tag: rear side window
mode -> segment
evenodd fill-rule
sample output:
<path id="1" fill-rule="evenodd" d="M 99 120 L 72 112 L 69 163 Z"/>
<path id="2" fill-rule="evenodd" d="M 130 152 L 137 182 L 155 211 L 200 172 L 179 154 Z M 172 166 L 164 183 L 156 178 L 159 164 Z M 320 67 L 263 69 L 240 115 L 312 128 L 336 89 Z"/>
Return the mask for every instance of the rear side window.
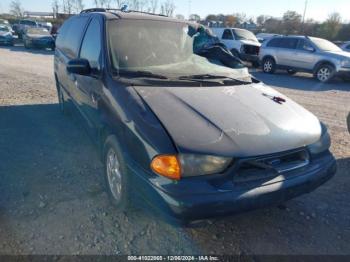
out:
<path id="1" fill-rule="evenodd" d="M 280 46 L 281 48 L 292 49 L 296 49 L 298 43 L 298 39 L 290 38 L 282 38 L 280 41 Z"/>
<path id="2" fill-rule="evenodd" d="M 80 53 L 80 58 L 83 58 L 88 60 L 90 64 L 91 68 L 92 68 L 100 69 L 100 65 L 101 43 L 101 27 L 99 22 L 97 19 L 93 19 L 89 25 L 89 26 L 84 37 Z"/>
<path id="3" fill-rule="evenodd" d="M 267 45 L 269 47 L 275 47 L 289 49 L 296 49 L 298 43 L 298 39 L 294 38 L 275 38 L 271 40 L 270 41 Z"/>
<path id="4" fill-rule="evenodd" d="M 233 35 L 231 30 L 229 29 L 225 29 L 227 30 L 224 30 L 223 34 L 222 39 L 227 40 L 233 40 Z"/>
<path id="5" fill-rule="evenodd" d="M 280 47 L 281 38 L 275 38 L 271 39 L 267 44 L 267 47 Z"/>
<path id="6" fill-rule="evenodd" d="M 85 17 L 75 17 L 70 19 L 60 28 L 56 43 L 57 48 L 58 48 L 63 52 L 70 58 L 74 58 L 77 57 L 80 44 L 81 40 L 88 18 L 88 17 L 83 16 Z"/>

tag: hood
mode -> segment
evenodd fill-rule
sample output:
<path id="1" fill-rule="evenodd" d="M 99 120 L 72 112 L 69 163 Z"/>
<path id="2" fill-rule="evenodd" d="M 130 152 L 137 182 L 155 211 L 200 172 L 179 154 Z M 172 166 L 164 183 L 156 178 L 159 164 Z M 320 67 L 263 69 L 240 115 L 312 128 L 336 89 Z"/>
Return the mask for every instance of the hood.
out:
<path id="1" fill-rule="evenodd" d="M 139 94 L 152 110 L 161 122 L 173 140 L 180 153 L 193 153 L 226 156 L 244 157 L 264 155 L 291 150 L 315 143 L 321 138 L 321 128 L 319 120 L 312 114 L 291 100 L 272 89 L 260 83 L 251 85 L 216 87 L 134 87 Z M 272 99 L 275 95 L 285 98 L 286 102 L 282 104 L 276 103 Z"/>
<path id="2" fill-rule="evenodd" d="M 336 58 L 346 58 L 350 59 L 350 53 L 342 50 L 340 51 L 326 51 L 325 53 L 329 54 Z"/>
<path id="3" fill-rule="evenodd" d="M 261 46 L 261 43 L 257 42 L 258 41 L 246 40 L 239 40 L 240 42 L 247 45 L 251 45 L 259 47 Z"/>
<path id="4" fill-rule="evenodd" d="M 48 35 L 31 34 L 28 34 L 26 35 L 30 38 L 37 39 L 44 39 L 51 40 L 52 38 L 52 36 Z"/>

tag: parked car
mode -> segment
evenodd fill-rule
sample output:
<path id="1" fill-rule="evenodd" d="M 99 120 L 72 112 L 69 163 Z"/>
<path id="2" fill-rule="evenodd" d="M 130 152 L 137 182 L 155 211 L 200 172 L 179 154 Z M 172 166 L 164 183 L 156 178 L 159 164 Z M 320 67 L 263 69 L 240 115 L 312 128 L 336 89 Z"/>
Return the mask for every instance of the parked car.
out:
<path id="1" fill-rule="evenodd" d="M 20 20 L 15 28 L 16 30 L 16 34 L 18 35 L 19 39 L 23 39 L 22 38 L 25 32 L 28 28 L 34 28 L 38 27 L 38 25 L 36 21 L 30 20 L 24 19 L 26 20 Z"/>
<path id="2" fill-rule="evenodd" d="M 259 50 L 261 45 L 254 34 L 248 30 L 235 28 L 211 28 L 214 34 L 218 36 L 220 40 L 233 54 L 239 58 L 244 61 L 252 62 L 253 66 L 258 67 L 259 65 Z"/>
<path id="3" fill-rule="evenodd" d="M 350 54 L 342 50 L 334 44 L 324 39 L 312 37 L 298 36 L 284 36 L 273 38 L 263 44 L 260 51 L 260 58 L 262 62 L 262 68 L 265 73 L 274 73 L 276 69 L 285 69 L 290 75 L 300 71 L 313 73 L 315 77 L 322 82 L 327 82 L 333 79 L 333 77 L 337 75 L 345 77 L 350 74 Z"/>
<path id="4" fill-rule="evenodd" d="M 9 45 L 13 46 L 14 45 L 14 41 L 12 33 L 8 26 L 5 24 L 0 24 L 0 44 Z"/>
<path id="5" fill-rule="evenodd" d="M 24 47 L 27 48 L 34 48 L 32 47 L 39 48 L 49 48 L 52 50 L 56 49 L 55 48 L 55 41 L 53 37 L 52 37 L 47 29 L 43 28 L 28 28 L 25 32 L 23 36 Z"/>
<path id="6" fill-rule="evenodd" d="M 0 24 L 4 24 L 9 25 L 9 24 L 8 20 L 2 19 L 0 19 Z"/>
<path id="7" fill-rule="evenodd" d="M 345 43 L 341 46 L 342 50 L 347 51 L 345 52 L 350 52 L 350 41 L 349 41 Z"/>
<path id="8" fill-rule="evenodd" d="M 315 189 L 332 177 L 336 169 L 335 161 L 329 150 L 330 138 L 326 128 L 314 115 L 282 94 L 254 79 L 249 73 L 247 68 L 231 69 L 213 63 L 193 53 L 193 38 L 189 33 L 189 24 L 185 21 L 161 16 L 141 14 L 136 12 L 108 11 L 104 9 L 90 9 L 68 19 L 59 30 L 54 60 L 54 72 L 60 108 L 63 113 L 76 109 L 83 118 L 90 136 L 96 144 L 105 167 L 104 172 L 110 198 L 118 210 L 125 210 L 132 201 L 140 200 L 182 222 L 220 216 L 280 203 Z"/>
<path id="9" fill-rule="evenodd" d="M 52 28 L 52 23 L 50 22 L 41 22 L 37 24 L 39 25 L 37 26 L 47 29 L 50 33 Z"/>
<path id="10" fill-rule="evenodd" d="M 258 33 L 256 36 L 259 42 L 262 43 L 269 39 L 271 39 L 273 37 L 280 36 L 282 36 L 278 34 L 264 33 Z"/>

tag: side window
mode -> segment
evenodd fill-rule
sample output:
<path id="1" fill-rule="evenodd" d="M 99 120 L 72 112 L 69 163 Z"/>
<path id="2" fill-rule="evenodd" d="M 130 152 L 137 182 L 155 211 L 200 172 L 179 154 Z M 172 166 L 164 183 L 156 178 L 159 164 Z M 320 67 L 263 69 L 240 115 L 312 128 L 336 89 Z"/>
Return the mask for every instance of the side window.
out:
<path id="1" fill-rule="evenodd" d="M 88 60 L 90 64 L 91 68 L 100 69 L 100 65 L 101 43 L 101 27 L 99 22 L 97 19 L 93 19 L 90 23 L 83 40 L 81 49 L 80 54 L 80 58 L 83 58 Z"/>
<path id="2" fill-rule="evenodd" d="M 280 47 L 281 38 L 275 38 L 271 39 L 267 44 L 267 47 Z"/>
<path id="3" fill-rule="evenodd" d="M 229 29 L 225 29 L 227 30 L 224 30 L 222 37 L 223 40 L 233 40 L 233 35 L 231 30 Z"/>
<path id="4" fill-rule="evenodd" d="M 69 58 L 73 58 L 77 57 L 80 44 L 81 40 L 88 18 L 89 17 L 84 16 L 82 17 L 75 17 L 69 20 L 68 25 L 61 30 L 59 31 L 59 35 L 61 34 L 62 39 L 59 39 L 59 43 L 58 48 L 60 48 Z"/>
<path id="5" fill-rule="evenodd" d="M 345 47 L 347 48 L 345 49 L 350 50 L 350 44 Z"/>
<path id="6" fill-rule="evenodd" d="M 64 47 L 64 40 L 67 33 L 68 28 L 70 25 L 71 20 L 69 18 L 58 30 L 58 32 L 56 42 L 56 47 L 60 49 L 63 49 Z"/>
<path id="7" fill-rule="evenodd" d="M 280 46 L 281 48 L 290 49 L 296 49 L 297 43 L 298 43 L 298 39 L 292 38 L 283 38 L 282 40 L 281 38 Z"/>
<path id="8" fill-rule="evenodd" d="M 303 39 L 300 39 L 297 46 L 297 49 L 305 51 L 308 51 L 313 49 L 313 46 L 307 41 Z"/>

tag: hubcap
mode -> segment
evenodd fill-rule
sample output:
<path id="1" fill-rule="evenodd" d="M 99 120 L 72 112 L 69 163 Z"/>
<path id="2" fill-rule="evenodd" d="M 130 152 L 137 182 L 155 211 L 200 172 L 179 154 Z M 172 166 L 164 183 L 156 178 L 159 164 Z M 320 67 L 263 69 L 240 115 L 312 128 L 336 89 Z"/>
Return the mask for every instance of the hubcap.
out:
<path id="1" fill-rule="evenodd" d="M 272 65 L 271 61 L 266 61 L 264 64 L 264 71 L 266 72 L 270 72 L 272 69 Z"/>
<path id="2" fill-rule="evenodd" d="M 117 156 L 114 150 L 110 149 L 108 152 L 106 161 L 107 171 L 107 176 L 110 189 L 113 196 L 117 201 L 120 201 L 122 194 L 122 178 L 120 170 L 120 164 L 118 160 Z"/>
<path id="3" fill-rule="evenodd" d="M 331 70 L 329 68 L 325 67 L 323 68 L 322 68 L 318 71 L 317 76 L 320 81 L 324 82 L 326 81 L 330 78 L 331 74 Z"/>

